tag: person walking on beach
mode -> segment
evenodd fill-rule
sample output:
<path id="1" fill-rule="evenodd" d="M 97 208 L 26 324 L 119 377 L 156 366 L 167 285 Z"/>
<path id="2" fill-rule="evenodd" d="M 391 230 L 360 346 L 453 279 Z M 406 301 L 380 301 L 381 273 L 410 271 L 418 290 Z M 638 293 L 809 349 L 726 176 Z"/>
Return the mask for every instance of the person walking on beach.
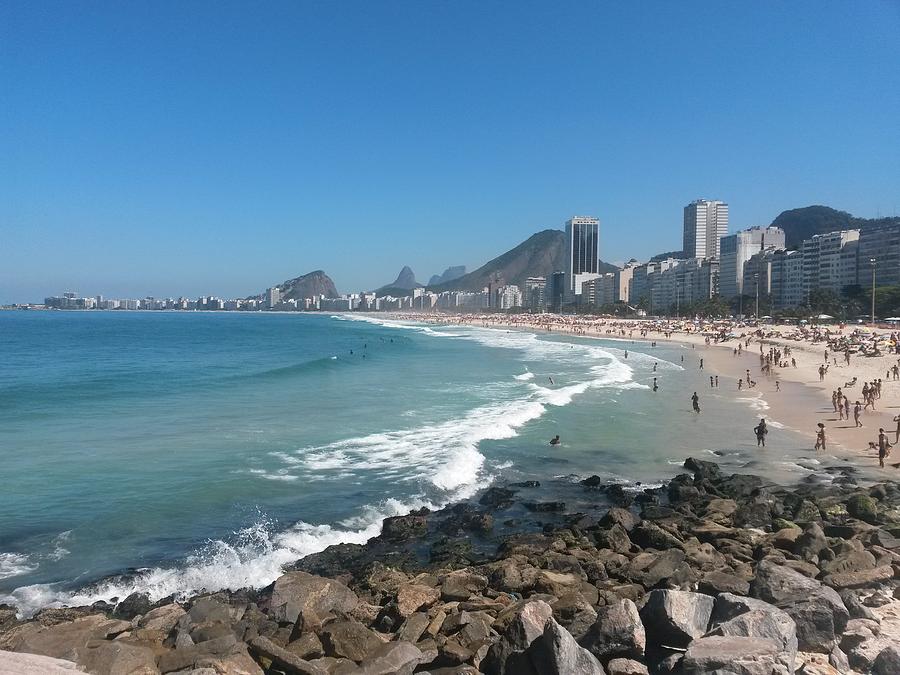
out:
<path id="1" fill-rule="evenodd" d="M 896 415 L 893 419 L 897 424 L 896 433 L 895 444 L 900 442 L 900 415 Z"/>
<path id="2" fill-rule="evenodd" d="M 692 407 L 695 413 L 700 414 L 699 398 L 696 390 L 691 397 L 692 403 Z"/>
<path id="3" fill-rule="evenodd" d="M 863 426 L 860 420 L 860 414 L 862 410 L 861 402 L 858 399 L 855 403 L 854 411 L 853 411 L 856 428 L 861 428 Z"/>
<path id="4" fill-rule="evenodd" d="M 817 424 L 818 428 L 816 435 L 815 451 L 824 451 L 826 447 L 825 425 L 821 422 Z"/>
<path id="5" fill-rule="evenodd" d="M 820 378 L 820 381 L 824 381 L 825 369 L 824 365 L 823 367 L 821 364 L 818 370 Z"/>
<path id="6" fill-rule="evenodd" d="M 703 370 L 704 365 L 703 362 L 703 358 L 700 358 L 699 363 L 699 370 Z"/>
<path id="7" fill-rule="evenodd" d="M 743 378 L 740 378 L 738 381 L 738 389 L 739 391 L 742 390 L 743 382 Z"/>
<path id="8" fill-rule="evenodd" d="M 884 460 L 890 453 L 890 449 L 891 447 L 888 441 L 887 436 L 882 427 L 879 430 L 878 442 L 879 462 L 879 466 L 884 469 Z"/>
<path id="9" fill-rule="evenodd" d="M 780 390 L 780 383 L 777 379 L 775 383 L 776 388 L 776 392 L 779 392 Z"/>
<path id="10" fill-rule="evenodd" d="M 760 446 L 765 447 L 765 436 L 767 435 L 768 431 L 764 418 L 761 418 L 759 424 L 753 429 L 756 435 L 758 448 Z"/>
<path id="11" fill-rule="evenodd" d="M 849 399 L 845 394 L 843 401 L 844 411 L 844 415 L 845 419 L 850 420 L 850 403 Z"/>
<path id="12" fill-rule="evenodd" d="M 709 377 L 710 383 L 710 387 L 713 388 L 714 386 L 714 380 L 713 376 L 711 376 Z"/>

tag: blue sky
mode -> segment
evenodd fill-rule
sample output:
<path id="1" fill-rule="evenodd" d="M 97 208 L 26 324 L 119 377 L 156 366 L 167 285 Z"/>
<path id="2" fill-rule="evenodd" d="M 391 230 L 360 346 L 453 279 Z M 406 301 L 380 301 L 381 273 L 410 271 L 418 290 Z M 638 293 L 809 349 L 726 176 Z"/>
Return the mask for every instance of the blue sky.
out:
<path id="1" fill-rule="evenodd" d="M 342 292 L 386 284 L 408 263 L 421 281 L 455 263 L 474 268 L 541 229 L 560 226 L 573 213 L 601 218 L 601 259 L 615 261 L 680 248 L 682 206 L 696 197 L 721 198 L 730 203 L 732 229 L 768 223 L 782 210 L 821 202 L 866 217 L 900 213 L 900 6 L 896 0 L 853 2 L 436 2 L 53 2 L 4 0 L 0 13 L 0 302 L 35 301 L 67 289 L 110 296 L 245 295 L 309 270 L 325 268 Z"/>

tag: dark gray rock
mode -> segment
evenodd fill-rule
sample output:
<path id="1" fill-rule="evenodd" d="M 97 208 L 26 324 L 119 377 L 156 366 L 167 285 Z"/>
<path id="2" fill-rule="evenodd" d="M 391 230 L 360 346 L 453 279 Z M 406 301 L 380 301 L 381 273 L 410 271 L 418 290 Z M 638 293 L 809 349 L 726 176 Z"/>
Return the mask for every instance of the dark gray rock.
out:
<path id="1" fill-rule="evenodd" d="M 602 665 L 589 651 L 581 647 L 569 633 L 551 618 L 547 621 L 543 634 L 533 642 L 526 652 L 528 657 L 537 673 L 544 675 L 606 675 Z"/>
<path id="2" fill-rule="evenodd" d="M 872 671 L 873 675 L 897 675 L 900 671 L 900 646 L 896 645 L 891 645 L 880 652 L 872 666 Z"/>
<path id="3" fill-rule="evenodd" d="M 411 675 L 423 658 L 423 652 L 413 644 L 403 641 L 385 643 L 372 652 L 354 673 L 356 675 Z"/>
<path id="4" fill-rule="evenodd" d="M 766 602 L 757 599 L 741 597 L 725 593 L 717 596 L 711 619 L 709 635 L 763 638 L 777 643 L 785 656 L 784 663 L 793 671 L 794 663 L 798 647 L 798 642 L 795 622 L 786 612 Z"/>
<path id="5" fill-rule="evenodd" d="M 535 640 L 543 635 L 546 624 L 552 617 L 552 607 L 542 600 L 529 600 L 521 602 L 507 610 L 508 619 L 502 616 L 498 617 L 498 625 L 506 622 L 506 626 L 497 642 L 491 646 L 481 666 L 481 670 L 488 675 L 531 675 L 535 672 L 525 652 Z"/>
<path id="6" fill-rule="evenodd" d="M 148 594 L 135 592 L 131 594 L 117 604 L 113 614 L 115 618 L 130 620 L 139 615 L 146 614 L 152 607 Z"/>
<path id="7" fill-rule="evenodd" d="M 260 660 L 264 659 L 269 661 L 274 666 L 293 675 L 328 675 L 326 670 L 301 658 L 294 653 L 279 646 L 267 638 L 259 636 L 250 641 L 250 651 Z"/>
<path id="8" fill-rule="evenodd" d="M 694 639 L 706 634 L 715 599 L 710 596 L 692 592 L 656 589 L 650 593 L 646 603 L 640 613 L 649 641 L 654 644 L 676 647 L 685 647 Z"/>
<path id="9" fill-rule="evenodd" d="M 597 619 L 579 643 L 604 662 L 615 657 L 642 659 L 646 648 L 646 633 L 637 608 L 633 600 L 623 599 L 615 603 L 597 608 Z"/>
<path id="10" fill-rule="evenodd" d="M 786 611 L 796 623 L 800 650 L 828 654 L 838 643 L 838 637 L 849 619 L 849 614 L 840 597 L 834 590 L 787 567 L 765 559 L 757 565 L 756 577 L 751 585 L 751 594 Z"/>
<path id="11" fill-rule="evenodd" d="M 339 658 L 346 658 L 358 663 L 363 661 L 379 647 L 384 643 L 378 635 L 357 621 L 336 621 L 326 625 L 322 631 L 322 640 L 326 655 Z"/>

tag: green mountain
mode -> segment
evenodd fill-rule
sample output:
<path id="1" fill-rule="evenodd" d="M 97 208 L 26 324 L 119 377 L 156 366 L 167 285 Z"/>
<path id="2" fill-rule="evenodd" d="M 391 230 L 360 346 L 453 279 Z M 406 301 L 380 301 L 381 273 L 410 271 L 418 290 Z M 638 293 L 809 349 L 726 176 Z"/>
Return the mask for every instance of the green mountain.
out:
<path id="1" fill-rule="evenodd" d="M 873 226 L 885 224 L 900 224 L 900 217 L 893 217 L 874 219 L 858 218 L 847 212 L 820 205 L 782 211 L 770 225 L 779 227 L 785 231 L 786 237 L 786 244 L 788 248 L 797 248 L 803 240 L 811 237 L 816 234 L 822 234 L 844 229 L 865 229 Z"/>
<path id="2" fill-rule="evenodd" d="M 477 269 L 456 279 L 428 287 L 432 291 L 439 292 L 449 290 L 479 291 L 499 276 L 505 283 L 518 285 L 523 289 L 526 278 L 534 276 L 543 276 L 549 278 L 552 273 L 565 270 L 566 248 L 565 232 L 549 229 L 537 233 L 507 252 L 489 261 Z M 601 261 L 598 269 L 602 273 L 616 270 L 615 266 Z"/>

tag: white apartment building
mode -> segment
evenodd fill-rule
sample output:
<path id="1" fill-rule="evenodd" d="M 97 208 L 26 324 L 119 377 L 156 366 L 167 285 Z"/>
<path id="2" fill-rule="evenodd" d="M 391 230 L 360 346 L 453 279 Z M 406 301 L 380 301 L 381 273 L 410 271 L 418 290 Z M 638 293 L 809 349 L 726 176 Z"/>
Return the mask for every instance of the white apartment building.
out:
<path id="1" fill-rule="evenodd" d="M 720 239 L 726 236 L 728 231 L 728 204 L 722 201 L 699 199 L 692 202 L 684 208 L 683 251 L 684 258 L 703 258 L 719 256 Z"/>
<path id="2" fill-rule="evenodd" d="M 728 300 L 743 293 L 744 264 L 755 254 L 767 248 L 783 249 L 785 245 L 785 234 L 782 229 L 775 227 L 753 227 L 721 238 L 720 245 L 719 293 L 722 298 Z"/>
<path id="3" fill-rule="evenodd" d="M 819 288 L 841 293 L 843 280 L 855 277 L 855 270 L 848 269 L 855 259 L 856 246 L 860 235 L 859 230 L 843 230 L 814 236 L 802 242 L 804 292 L 808 298 L 809 291 Z M 846 252 L 843 251 L 848 245 L 852 248 Z"/>

